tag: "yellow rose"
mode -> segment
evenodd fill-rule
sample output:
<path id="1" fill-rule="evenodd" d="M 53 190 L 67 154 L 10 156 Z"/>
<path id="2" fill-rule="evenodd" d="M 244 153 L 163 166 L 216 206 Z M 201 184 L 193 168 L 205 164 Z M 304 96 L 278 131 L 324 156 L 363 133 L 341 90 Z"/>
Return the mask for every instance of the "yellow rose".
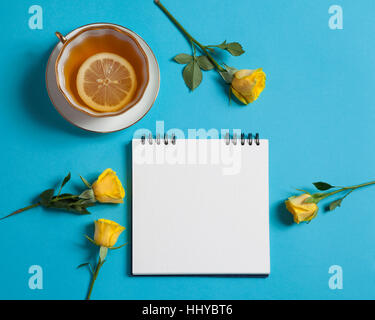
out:
<path id="1" fill-rule="evenodd" d="M 113 221 L 105 219 L 100 219 L 95 221 L 95 227 L 94 242 L 99 246 L 107 247 L 108 248 L 113 247 L 116 243 L 119 236 L 125 229 L 124 227 Z"/>
<path id="2" fill-rule="evenodd" d="M 245 69 L 237 71 L 234 75 L 231 85 L 231 90 L 234 95 L 243 103 L 247 105 L 248 104 L 255 101 L 258 97 L 265 87 L 265 83 L 266 77 L 265 73 L 264 73 L 261 68 L 254 70 L 249 70 Z"/>
<path id="3" fill-rule="evenodd" d="M 319 208 L 318 207 L 316 203 L 304 203 L 305 199 L 309 198 L 311 196 L 308 194 L 301 194 L 303 195 L 291 197 L 287 200 L 285 202 L 287 210 L 291 212 L 294 218 L 294 222 L 298 224 L 301 222 L 305 221 L 309 221 L 316 217 Z"/>
<path id="4" fill-rule="evenodd" d="M 125 195 L 125 192 L 123 187 L 115 172 L 111 169 L 106 169 L 98 178 L 93 184 L 92 187 L 96 200 L 100 202 L 107 203 L 123 203 L 123 199 Z"/>

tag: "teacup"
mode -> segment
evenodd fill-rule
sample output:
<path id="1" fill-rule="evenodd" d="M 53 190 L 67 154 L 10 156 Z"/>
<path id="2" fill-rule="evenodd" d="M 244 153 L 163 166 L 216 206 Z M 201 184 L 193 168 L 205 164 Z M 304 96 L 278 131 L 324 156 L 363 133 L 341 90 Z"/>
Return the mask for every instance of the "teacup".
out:
<path id="1" fill-rule="evenodd" d="M 141 99 L 147 86 L 149 79 L 148 59 L 146 54 L 136 39 L 128 32 L 130 30 L 121 26 L 109 23 L 98 25 L 88 25 L 81 27 L 79 31 L 70 37 L 70 34 L 64 36 L 58 32 L 55 33 L 62 44 L 61 49 L 55 63 L 55 70 L 57 86 L 67 101 L 72 107 L 93 117 L 106 117 L 118 115 L 127 111 Z M 113 53 L 127 60 L 133 67 L 136 75 L 137 87 L 130 101 L 120 109 L 115 112 L 100 112 L 96 111 L 84 102 L 78 93 L 76 82 L 78 71 L 81 65 L 90 57 L 100 52 L 106 52 Z"/>

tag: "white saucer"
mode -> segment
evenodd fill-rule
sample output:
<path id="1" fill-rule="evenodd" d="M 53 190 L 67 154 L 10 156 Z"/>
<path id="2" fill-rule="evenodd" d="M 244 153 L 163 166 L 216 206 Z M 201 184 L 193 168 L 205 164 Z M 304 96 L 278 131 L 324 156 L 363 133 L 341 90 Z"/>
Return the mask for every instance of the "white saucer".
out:
<path id="1" fill-rule="evenodd" d="M 111 117 L 92 117 L 73 108 L 66 100 L 58 88 L 56 81 L 55 70 L 55 63 L 62 45 L 61 41 L 56 45 L 49 58 L 46 71 L 46 82 L 48 94 L 52 103 L 59 113 L 68 121 L 80 128 L 91 131 L 104 133 L 118 131 L 126 128 L 134 124 L 142 118 L 151 108 L 158 94 L 160 82 L 160 73 L 157 61 L 152 51 L 145 41 L 138 35 L 132 31 L 121 26 L 115 25 L 134 36 L 146 54 L 149 64 L 149 82 L 140 101 L 127 111 L 119 115 Z M 83 26 L 64 36 L 68 39 L 87 26 Z M 106 25 L 106 23 L 97 23 L 90 26 L 99 26 Z"/>

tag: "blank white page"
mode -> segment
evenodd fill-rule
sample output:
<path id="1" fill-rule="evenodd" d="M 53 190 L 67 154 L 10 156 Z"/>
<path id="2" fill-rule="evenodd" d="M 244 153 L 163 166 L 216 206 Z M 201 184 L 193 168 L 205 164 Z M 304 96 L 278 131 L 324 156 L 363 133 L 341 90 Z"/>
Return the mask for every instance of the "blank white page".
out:
<path id="1" fill-rule="evenodd" d="M 270 273 L 269 233 L 268 150 L 268 140 L 260 140 L 260 145 L 252 144 L 241 145 L 239 139 L 235 146 L 231 140 L 230 145 L 226 145 L 226 139 L 177 139 L 175 145 L 171 144 L 165 145 L 162 139 L 158 145 L 154 139 L 151 145 L 147 138 L 144 145 L 140 139 L 134 139 L 132 147 L 133 155 L 132 197 L 133 201 L 132 220 L 132 274 L 137 275 L 266 275 Z"/>

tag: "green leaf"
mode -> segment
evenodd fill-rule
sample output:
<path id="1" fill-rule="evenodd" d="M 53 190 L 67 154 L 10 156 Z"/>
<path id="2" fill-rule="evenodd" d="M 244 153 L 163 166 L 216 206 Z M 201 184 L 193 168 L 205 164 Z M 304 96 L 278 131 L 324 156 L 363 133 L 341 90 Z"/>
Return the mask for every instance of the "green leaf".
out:
<path id="1" fill-rule="evenodd" d="M 80 177 L 81 179 L 84 184 L 89 188 L 91 188 L 91 184 L 84 178 L 81 176 Z"/>
<path id="2" fill-rule="evenodd" d="M 75 199 L 64 199 L 60 200 L 51 202 L 50 206 L 53 208 L 63 208 L 68 209 L 75 204 L 76 204 L 77 200 Z"/>
<path id="3" fill-rule="evenodd" d="M 198 64 L 195 60 L 194 60 L 189 63 L 186 66 L 183 71 L 183 76 L 185 83 L 192 91 L 197 88 L 200 84 L 202 80 L 202 72 Z"/>
<path id="4" fill-rule="evenodd" d="M 89 263 L 82 263 L 84 264 L 80 264 L 78 267 L 77 265 L 77 269 L 83 267 L 83 266 L 87 266 L 91 264 Z"/>
<path id="5" fill-rule="evenodd" d="M 186 54 L 182 53 L 177 55 L 173 58 L 177 63 L 182 64 L 187 64 L 191 62 L 192 60 L 193 62 L 193 56 L 191 55 Z"/>
<path id="6" fill-rule="evenodd" d="M 69 172 L 68 174 L 64 179 L 61 185 L 60 190 L 61 190 L 70 179 L 71 177 L 71 173 Z"/>
<path id="7" fill-rule="evenodd" d="M 87 263 L 80 264 L 78 267 L 77 265 L 77 269 L 82 268 L 80 267 L 88 266 L 91 273 L 94 274 L 93 268 L 92 267 L 90 263 L 88 261 Z"/>
<path id="8" fill-rule="evenodd" d="M 69 197 L 74 195 L 70 193 L 64 193 L 62 194 L 61 194 L 58 196 L 60 198 L 69 196 Z M 58 197 L 57 196 L 55 196 L 54 199 Z"/>
<path id="9" fill-rule="evenodd" d="M 228 45 L 227 51 L 233 55 L 234 56 L 239 56 L 246 52 L 242 48 L 241 44 L 237 43 L 238 42 L 234 42 L 229 44 Z"/>
<path id="10" fill-rule="evenodd" d="M 313 185 L 319 190 L 323 191 L 328 190 L 332 188 L 333 188 L 335 187 L 327 183 L 323 182 L 314 182 Z"/>
<path id="11" fill-rule="evenodd" d="M 81 214 L 91 214 L 87 209 L 85 206 L 78 206 L 74 205 L 72 206 L 67 210 L 71 211 Z"/>
<path id="12" fill-rule="evenodd" d="M 95 199 L 94 201 L 91 199 L 80 199 L 78 200 L 71 205 L 74 205 L 87 207 L 91 207 L 95 205 Z"/>
<path id="13" fill-rule="evenodd" d="M 60 201 L 55 201 L 50 203 L 49 208 L 62 209 L 64 209 L 69 210 L 70 204 L 71 202 L 68 200 L 58 200 Z"/>
<path id="14" fill-rule="evenodd" d="M 85 202 L 89 200 L 81 199 L 78 200 L 74 199 L 61 199 L 63 200 L 54 201 L 49 203 L 48 207 L 51 208 L 57 209 L 61 209 L 72 212 L 80 214 L 90 214 L 90 212 L 86 208 L 93 205 Z"/>
<path id="15" fill-rule="evenodd" d="M 344 198 L 339 198 L 341 199 L 336 200 L 331 203 L 330 203 L 329 207 L 329 211 L 332 211 L 338 207 L 340 207 L 342 202 Z"/>
<path id="16" fill-rule="evenodd" d="M 64 179 L 61 185 L 57 194 L 58 195 L 60 195 L 61 191 L 65 184 L 69 181 L 71 177 L 71 173 L 69 172 L 68 174 Z"/>
<path id="17" fill-rule="evenodd" d="M 220 48 L 220 49 L 228 51 L 230 54 L 234 56 L 238 56 L 242 55 L 245 51 L 243 49 L 241 44 L 237 42 L 234 42 L 228 43 L 225 41 L 219 45 L 215 46 L 216 47 Z"/>
<path id="18" fill-rule="evenodd" d="M 49 189 L 47 190 L 46 190 L 40 194 L 40 202 L 42 206 L 48 207 L 50 205 L 50 201 L 52 200 L 54 192 L 54 189 Z"/>
<path id="19" fill-rule="evenodd" d="M 197 58 L 197 62 L 200 68 L 206 71 L 214 69 L 215 66 L 213 64 L 208 58 L 207 56 L 202 55 Z"/>

